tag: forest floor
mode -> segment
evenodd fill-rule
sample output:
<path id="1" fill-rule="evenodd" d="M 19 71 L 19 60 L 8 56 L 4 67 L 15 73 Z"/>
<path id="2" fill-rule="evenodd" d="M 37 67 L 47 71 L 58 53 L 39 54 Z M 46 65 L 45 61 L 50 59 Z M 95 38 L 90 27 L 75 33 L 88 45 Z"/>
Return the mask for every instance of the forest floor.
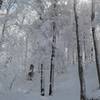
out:
<path id="1" fill-rule="evenodd" d="M 67 73 L 61 74 L 62 73 L 58 74 L 55 74 L 55 82 L 53 96 L 48 96 L 49 79 L 49 71 L 46 71 L 45 74 L 46 74 L 45 81 L 45 96 L 42 97 L 40 94 L 40 74 L 38 73 L 35 74 L 33 80 L 34 81 L 28 81 L 24 79 L 22 78 L 24 77 L 19 77 L 19 78 L 17 77 L 16 81 L 15 81 L 11 90 L 7 91 L 5 92 L 7 93 L 0 93 L 0 100 L 79 100 L 80 93 L 80 89 L 78 73 L 78 67 L 74 65 L 69 65 L 67 68 Z M 96 75 L 96 71 L 94 65 L 88 65 L 88 67 L 86 67 L 85 77 L 87 78 L 85 78 L 86 84 L 86 92 L 88 97 L 90 98 L 94 97 L 95 98 L 99 98 L 98 100 L 100 99 L 100 89 L 99 91 L 97 87 L 98 87 Z M 89 70 L 90 69 L 92 70 Z"/>

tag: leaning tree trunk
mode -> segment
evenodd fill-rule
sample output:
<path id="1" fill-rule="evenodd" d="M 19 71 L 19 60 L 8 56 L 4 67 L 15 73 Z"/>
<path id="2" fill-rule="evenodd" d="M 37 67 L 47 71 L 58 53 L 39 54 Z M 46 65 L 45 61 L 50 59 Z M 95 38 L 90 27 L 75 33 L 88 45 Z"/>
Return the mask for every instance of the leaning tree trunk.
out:
<path id="1" fill-rule="evenodd" d="M 99 84 L 99 88 L 100 86 L 100 72 L 99 59 L 99 55 L 98 50 L 96 37 L 95 28 L 94 19 L 95 21 L 95 2 L 96 1 L 92 0 L 92 6 L 91 11 L 92 9 L 91 14 L 91 19 L 92 33 L 93 41 L 94 45 L 95 55 L 96 66 L 98 78 Z"/>
<path id="2" fill-rule="evenodd" d="M 80 45 L 79 41 L 80 43 L 79 38 L 79 28 L 78 21 L 77 8 L 77 0 L 74 0 L 74 14 L 75 18 L 76 32 L 77 45 L 77 49 L 78 61 L 78 69 L 79 73 L 80 87 L 80 100 L 86 100 L 86 95 L 85 82 L 84 75 L 83 64 L 80 48 L 81 50 Z"/>

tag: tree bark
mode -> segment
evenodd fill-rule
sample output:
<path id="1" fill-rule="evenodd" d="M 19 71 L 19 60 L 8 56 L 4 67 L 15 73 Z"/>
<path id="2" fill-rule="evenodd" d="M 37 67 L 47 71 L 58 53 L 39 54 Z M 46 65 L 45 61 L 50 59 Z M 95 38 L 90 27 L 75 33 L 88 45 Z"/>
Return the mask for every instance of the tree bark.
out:
<path id="1" fill-rule="evenodd" d="M 3 1 L 4 0 L 0 0 L 0 9 L 1 9 Z"/>
<path id="2" fill-rule="evenodd" d="M 45 88 L 44 77 L 43 64 L 41 64 L 41 96 L 44 96 L 45 94 Z"/>
<path id="3" fill-rule="evenodd" d="M 79 74 L 80 88 L 80 100 L 86 100 L 86 91 L 85 86 L 84 73 L 83 66 L 82 57 L 80 49 L 82 49 L 80 47 L 79 34 L 79 26 L 78 21 L 77 8 L 77 0 L 74 0 L 74 14 L 75 18 L 76 32 L 76 36 L 77 44 L 77 48 L 78 62 L 78 70 Z"/>
<path id="4" fill-rule="evenodd" d="M 92 5 L 91 3 L 92 6 L 91 11 L 92 9 L 91 14 L 91 19 L 92 33 L 93 41 L 94 45 L 95 55 L 96 66 L 98 78 L 99 84 L 99 89 L 100 87 L 100 71 L 99 58 L 98 48 L 97 43 L 95 30 L 95 26 L 94 22 L 95 18 L 95 2 L 96 1 L 92 0 Z"/>
<path id="5" fill-rule="evenodd" d="M 54 0 L 53 4 L 53 8 L 52 19 L 53 17 L 52 28 L 53 36 L 52 43 L 52 47 L 51 60 L 50 73 L 50 78 L 49 91 L 49 95 L 50 97 L 53 93 L 54 81 L 54 73 L 55 66 L 54 62 L 55 64 L 54 58 L 55 60 L 55 56 L 56 42 L 56 24 L 55 19 L 57 15 L 57 10 L 56 12 L 57 8 L 56 10 L 57 6 L 57 0 Z"/>
<path id="6" fill-rule="evenodd" d="M 52 23 L 53 27 L 53 31 L 54 31 L 52 43 L 52 49 L 51 60 L 50 73 L 50 80 L 49 91 L 49 95 L 52 95 L 54 83 L 54 67 L 56 66 L 54 66 L 55 52 L 56 46 L 55 48 L 56 42 L 56 38 L 55 29 L 56 25 L 55 22 Z"/>

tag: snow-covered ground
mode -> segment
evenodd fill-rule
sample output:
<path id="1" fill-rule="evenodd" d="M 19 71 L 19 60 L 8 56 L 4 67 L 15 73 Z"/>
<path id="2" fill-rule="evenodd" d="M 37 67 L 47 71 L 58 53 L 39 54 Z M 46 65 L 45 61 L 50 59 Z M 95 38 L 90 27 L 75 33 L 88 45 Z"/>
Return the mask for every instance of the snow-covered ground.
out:
<path id="1" fill-rule="evenodd" d="M 17 77 L 16 81 L 15 81 L 11 90 L 8 90 L 4 93 L 0 93 L 0 100 L 67 100 L 65 99 L 70 100 L 80 100 L 80 89 L 78 73 L 78 67 L 74 65 L 71 65 L 67 66 L 67 72 L 63 74 L 59 73 L 61 74 L 55 74 L 55 82 L 53 96 L 48 96 L 49 77 L 49 71 L 46 71 L 45 74 L 46 74 L 45 81 L 45 86 L 46 92 L 45 90 L 45 95 L 44 97 L 40 96 L 40 77 L 39 73 L 35 73 L 33 80 L 34 81 L 28 81 L 23 78 L 24 77 L 20 78 L 22 77 Z M 87 96 L 91 98 L 92 97 L 99 98 L 100 96 L 100 90 L 97 89 L 98 85 L 97 83 L 96 74 L 95 65 L 90 66 L 88 65 L 89 66 L 84 69 L 86 69 L 85 73 L 85 77 L 87 77 L 86 80 L 86 84 Z M 88 69 L 90 68 L 91 70 Z M 90 71 L 87 71 L 88 70 Z"/>

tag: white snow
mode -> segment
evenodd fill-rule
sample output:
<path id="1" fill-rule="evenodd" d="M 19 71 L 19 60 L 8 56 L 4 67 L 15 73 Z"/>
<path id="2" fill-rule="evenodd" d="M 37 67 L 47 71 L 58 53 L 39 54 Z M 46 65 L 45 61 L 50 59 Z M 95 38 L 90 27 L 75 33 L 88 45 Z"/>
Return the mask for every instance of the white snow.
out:
<path id="1" fill-rule="evenodd" d="M 24 79 L 22 73 L 21 75 L 19 74 L 14 82 L 11 90 L 9 89 L 3 93 L 1 89 L 0 92 L 0 100 L 62 100 L 66 100 L 67 97 L 68 99 L 69 100 L 80 100 L 80 89 L 78 73 L 78 69 L 77 65 L 67 65 L 67 72 L 65 73 L 61 73 L 55 74 L 55 82 L 54 87 L 53 96 L 49 96 L 48 94 L 49 86 L 49 70 L 45 70 L 45 95 L 43 98 L 40 94 L 40 74 L 37 72 L 36 71 L 33 80 L 34 81 L 27 81 L 25 78 Z M 98 90 L 98 85 L 96 75 L 95 64 L 91 64 L 91 65 L 86 66 L 85 70 L 85 75 L 86 81 L 85 79 L 86 85 L 86 92 L 88 97 L 90 98 L 94 97 L 95 98 L 100 98 L 100 90 Z M 0 90 L 2 86 L 0 83 Z"/>
<path id="2" fill-rule="evenodd" d="M 46 90 L 46 95 L 45 97 L 41 97 L 40 94 L 40 81 L 39 74 L 36 74 L 34 77 L 32 82 L 28 82 L 26 79 L 26 81 L 22 79 L 17 79 L 16 82 L 13 87 L 12 90 L 7 93 L 3 94 L 0 95 L 0 100 L 61 100 L 63 97 L 63 100 L 66 100 L 67 97 L 69 100 L 79 100 L 79 94 L 80 96 L 79 87 L 79 83 L 77 70 L 77 66 L 73 66 L 69 65 L 68 68 L 67 73 L 63 74 L 58 74 L 60 75 L 56 74 L 55 77 L 55 82 L 53 96 L 48 96 L 48 92 L 49 78 L 49 74 L 45 79 L 46 83 L 46 87 L 44 88 L 48 88 Z M 48 74 L 48 73 L 47 71 L 46 74 Z"/>

